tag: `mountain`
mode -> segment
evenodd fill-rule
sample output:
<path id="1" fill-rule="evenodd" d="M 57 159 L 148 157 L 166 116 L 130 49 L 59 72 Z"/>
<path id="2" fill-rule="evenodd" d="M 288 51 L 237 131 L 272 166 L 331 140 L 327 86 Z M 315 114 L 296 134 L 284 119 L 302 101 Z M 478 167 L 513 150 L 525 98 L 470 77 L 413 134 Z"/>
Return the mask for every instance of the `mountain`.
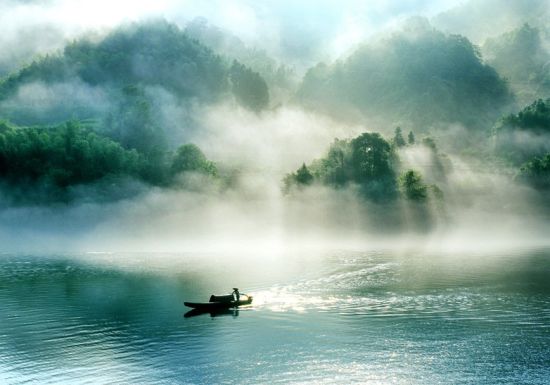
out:
<path id="1" fill-rule="evenodd" d="M 379 122 L 383 124 L 398 124 L 403 127 L 422 130 L 440 124 L 459 123 L 470 128 L 491 126 L 512 101 L 512 96 L 505 82 L 493 68 L 483 63 L 478 49 L 466 38 L 458 35 L 447 35 L 432 28 L 427 22 L 417 20 L 405 29 L 378 43 L 363 45 L 348 58 L 330 65 L 321 64 L 308 71 L 298 92 L 297 99 L 304 105 L 315 110 L 327 112 L 340 118 L 349 118 Z"/>
<path id="2" fill-rule="evenodd" d="M 489 64 L 495 68 L 500 74 L 509 80 L 511 86 L 518 98 L 520 104 L 525 105 L 536 99 L 550 96 L 550 52 L 544 45 L 550 41 L 550 30 L 544 30 L 525 24 L 521 27 L 486 41 L 482 48 L 484 56 Z"/>
<path id="3" fill-rule="evenodd" d="M 193 20 L 186 25 L 185 30 L 186 35 L 196 40 L 215 51 L 226 56 L 234 59 L 258 73 L 268 83 L 271 99 L 275 99 L 275 103 L 285 101 L 293 91 L 299 79 L 293 68 L 278 62 L 267 54 L 265 50 L 254 47 L 249 47 L 237 36 L 229 32 L 209 23 L 205 18 L 200 17 Z"/>
<path id="4" fill-rule="evenodd" d="M 73 118 L 94 118 L 112 112 L 109 107 L 125 96 L 121 89 L 130 85 L 145 89 L 166 93 L 180 102 L 211 103 L 233 95 L 241 105 L 256 111 L 266 108 L 269 102 L 269 91 L 266 83 L 259 74 L 247 67 L 226 59 L 192 38 L 176 26 L 163 21 L 153 21 L 119 27 L 98 41 L 88 38 L 82 38 L 68 45 L 61 53 L 44 57 L 0 80 L 0 99 L 4 117 L 22 124 L 51 123 Z"/>

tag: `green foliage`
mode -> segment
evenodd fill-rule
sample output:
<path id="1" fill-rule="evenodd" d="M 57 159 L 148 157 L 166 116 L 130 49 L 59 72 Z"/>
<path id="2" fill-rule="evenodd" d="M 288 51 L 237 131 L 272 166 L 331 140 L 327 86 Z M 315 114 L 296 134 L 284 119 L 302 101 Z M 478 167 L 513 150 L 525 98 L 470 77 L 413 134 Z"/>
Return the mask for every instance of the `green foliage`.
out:
<path id="1" fill-rule="evenodd" d="M 314 177 L 311 173 L 307 166 L 303 162 L 303 164 L 297 171 L 293 173 L 287 174 L 283 180 L 284 186 L 284 191 L 288 193 L 293 187 L 299 187 L 311 185 L 314 181 Z"/>
<path id="2" fill-rule="evenodd" d="M 50 128 L 9 128 L 0 133 L 0 178 L 12 183 L 33 182 L 39 182 L 53 185 L 61 188 L 76 184 L 91 183 L 107 176 L 126 175 L 138 176 L 142 160 L 137 152 L 123 149 L 119 144 L 80 127 L 78 123 L 71 122 L 61 126 Z"/>
<path id="3" fill-rule="evenodd" d="M 422 129 L 441 122 L 459 122 L 468 127 L 481 127 L 497 118 L 500 110 L 511 101 L 511 95 L 504 80 L 500 78 L 496 71 L 483 63 L 477 50 L 465 37 L 454 35 L 446 35 L 428 27 L 414 33 L 396 34 L 379 45 L 364 45 L 346 60 L 330 66 L 323 64 L 316 66 L 306 74 L 298 94 L 299 98 L 305 106 L 342 117 L 348 117 L 358 113 L 365 117 L 378 117 L 390 122 L 405 121 L 417 128 Z"/>
<path id="4" fill-rule="evenodd" d="M 235 59 L 253 71 L 260 74 L 267 84 L 270 92 L 270 100 L 274 95 L 276 99 L 278 94 L 283 94 L 286 99 L 288 93 L 294 88 L 297 81 L 297 76 L 292 68 L 278 62 L 272 58 L 263 50 L 256 47 L 250 48 L 241 40 L 236 36 L 211 24 L 204 18 L 198 17 L 187 24 L 185 31 L 186 35 L 213 49 L 216 52 L 222 54 L 227 57 Z"/>
<path id="5" fill-rule="evenodd" d="M 313 181 L 313 176 L 310 172 L 306 165 L 304 163 L 301 168 L 298 169 L 296 173 L 296 182 L 303 185 L 310 185 Z"/>
<path id="6" fill-rule="evenodd" d="M 536 188 L 545 190 L 550 188 L 550 144 L 547 139 L 550 134 L 550 99 L 543 100 L 539 99 L 516 114 L 512 114 L 502 119 L 494 128 L 495 150 L 497 156 L 507 160 L 519 168 L 517 179 L 531 185 Z"/>
<path id="7" fill-rule="evenodd" d="M 374 178 L 383 177 L 392 173 L 391 160 L 392 153 L 390 144 L 377 133 L 364 133 L 357 137 L 351 140 L 352 155 L 351 156 L 354 180 L 359 183 L 368 181 Z"/>
<path id="8" fill-rule="evenodd" d="M 550 152 L 544 155 L 546 156 L 536 157 L 525 163 L 520 169 L 520 171 L 517 177 L 520 180 L 528 183 L 537 188 L 542 189 L 550 189 Z"/>
<path id="9" fill-rule="evenodd" d="M 190 38 L 176 26 L 163 21 L 152 21 L 121 26 L 99 41 L 92 41 L 85 38 L 69 43 L 62 53 L 41 58 L 11 75 L 0 80 L 0 101 L 14 97 L 22 86 L 38 82 L 49 91 L 54 85 L 63 84 L 65 88 L 73 88 L 73 93 L 78 94 L 78 86 L 97 91 L 102 103 L 118 106 L 111 110 L 108 118 L 123 123 L 128 120 L 140 119 L 140 114 L 135 111 L 126 112 L 127 105 L 134 105 L 140 99 L 140 104 L 146 95 L 133 95 L 119 91 L 130 85 L 139 89 L 148 89 L 167 91 L 178 101 L 207 103 L 216 102 L 234 93 L 238 102 L 258 112 L 269 104 L 269 95 L 266 83 L 259 74 L 235 61 L 232 66 L 223 58 L 197 41 Z M 55 114 L 41 112 L 34 109 L 15 105 L 6 117 L 21 124 L 52 124 L 69 119 L 106 118 L 104 110 L 88 104 L 94 104 L 89 95 L 79 100 L 56 101 L 59 105 L 47 107 L 55 110 Z M 145 124 L 144 131 L 156 129 Z M 156 107 L 150 99 L 148 107 Z M 138 144 L 127 147 L 139 148 Z M 149 115 L 155 116 L 152 110 Z"/>
<path id="10" fill-rule="evenodd" d="M 135 149 L 143 153 L 148 153 L 153 152 L 165 147 L 166 139 L 162 130 L 155 121 L 152 116 L 151 106 L 149 101 L 145 95 L 143 89 L 134 85 L 130 85 L 123 88 L 121 97 L 117 99 L 118 102 L 110 114 L 105 118 L 105 129 L 107 134 L 125 147 L 131 149 Z"/>
<path id="11" fill-rule="evenodd" d="M 395 174 L 392 166 L 393 154 L 390 144 L 377 133 L 364 133 L 351 141 L 352 155 L 352 166 L 354 181 L 360 185 L 364 194 L 369 198 L 376 200 L 387 200 L 395 198 L 396 194 L 396 187 Z"/>
<path id="12" fill-rule="evenodd" d="M 550 151 L 550 144 L 547 139 L 550 132 L 550 99 L 544 100 L 539 99 L 516 114 L 512 114 L 504 118 L 494 126 L 494 130 L 495 150 L 497 155 L 505 159 L 518 166 L 526 162 L 535 157 L 540 157 Z"/>
<path id="13" fill-rule="evenodd" d="M 415 137 L 413 131 L 410 131 L 408 135 L 408 144 L 410 145 L 414 145 L 415 143 Z"/>
<path id="14" fill-rule="evenodd" d="M 179 147 L 173 159 L 170 168 L 171 175 L 175 175 L 188 172 L 195 172 L 213 176 L 217 176 L 217 169 L 214 163 L 208 160 L 197 146 L 193 144 L 186 144 Z"/>
<path id="15" fill-rule="evenodd" d="M 528 130 L 536 132 L 550 132 L 550 98 L 545 100 L 539 99 L 534 102 L 530 105 L 526 107 L 516 115 L 512 114 L 504 118 L 499 126 L 497 126 L 497 129 L 502 130 L 511 129 Z"/>
<path id="16" fill-rule="evenodd" d="M 72 186 L 89 184 L 108 179 L 114 183 L 120 180 L 131 178 L 150 184 L 167 187 L 179 183 L 176 178 L 179 174 L 192 171 L 217 177 L 217 170 L 215 164 L 207 159 L 198 147 L 192 144 L 187 144 L 180 147 L 174 155 L 159 149 L 146 152 L 139 152 L 134 149 L 129 150 L 109 138 L 101 136 L 74 121 L 59 126 L 26 128 L 15 127 L 5 122 L 0 122 L 0 181 L 6 183 L 16 190 L 17 186 L 46 187 L 44 199 L 49 201 L 66 199 L 63 192 Z"/>
<path id="17" fill-rule="evenodd" d="M 21 84 L 29 83 L 37 81 L 48 82 L 52 82 L 61 81 L 67 78 L 71 73 L 71 69 L 69 65 L 62 57 L 46 55 L 33 61 L 32 63 L 22 68 L 16 72 L 7 76 L 0 80 L 0 100 L 7 98 L 13 94 Z"/>
<path id="18" fill-rule="evenodd" d="M 400 176 L 399 181 L 402 192 L 408 200 L 419 202 L 423 202 L 427 200 L 428 194 L 428 187 L 423 181 L 421 175 L 417 172 L 413 170 L 408 170 Z"/>
<path id="19" fill-rule="evenodd" d="M 353 179 L 351 164 L 351 146 L 349 140 L 343 140 L 335 139 L 330 147 L 326 157 L 319 160 L 314 161 L 311 166 L 315 178 L 319 179 L 324 184 L 336 187 L 341 187 Z"/>
<path id="20" fill-rule="evenodd" d="M 285 179 L 285 185 L 287 189 L 293 185 L 307 185 L 316 180 L 323 184 L 337 188 L 352 184 L 357 184 L 366 198 L 379 201 L 390 200 L 396 197 L 396 183 L 392 163 L 394 156 L 391 145 L 377 133 L 365 133 L 351 140 L 340 140 L 336 139 L 330 147 L 326 157 L 315 161 L 308 168 L 305 164 L 294 173 L 288 174 Z"/>
<path id="21" fill-rule="evenodd" d="M 260 75 L 234 60 L 230 72 L 230 77 L 232 92 L 240 103 L 244 106 L 254 111 L 260 111 L 268 106 L 269 102 L 269 96 L 267 84 Z"/>
<path id="22" fill-rule="evenodd" d="M 196 97 L 204 100 L 218 97 L 227 87 L 227 69 L 221 57 L 214 54 L 211 50 L 186 36 L 177 26 L 161 21 L 128 25 L 117 29 L 100 42 L 96 43 L 83 39 L 75 42 L 65 48 L 63 59 L 71 66 L 81 79 L 90 84 L 113 84 L 119 88 L 127 84 L 158 85 L 183 97 Z"/>
<path id="23" fill-rule="evenodd" d="M 215 78 L 210 82 L 216 88 L 224 85 L 214 76 L 225 71 L 220 58 L 215 56 L 211 51 L 188 38 L 176 27 L 165 22 L 151 22 L 120 27 L 98 43 L 85 39 L 78 40 L 66 46 L 62 55 L 46 57 L 36 61 L 6 79 L 11 86 L 9 90 L 13 91 L 17 86 L 34 81 L 42 81 L 48 83 L 67 80 L 78 76 L 87 83 L 94 85 L 110 83 L 114 83 L 121 87 L 125 84 L 142 83 L 152 83 L 183 90 L 188 82 L 193 85 L 193 93 L 197 93 L 199 85 L 193 83 L 202 75 Z M 1 86 L 0 95 L 6 97 L 7 87 Z M 174 83 L 175 78 L 184 74 L 189 75 Z M 184 73 L 192 68 L 194 73 Z"/>
<path id="24" fill-rule="evenodd" d="M 406 143 L 403 137 L 401 127 L 396 127 L 394 135 L 393 142 L 397 147 L 402 147 L 406 145 Z"/>

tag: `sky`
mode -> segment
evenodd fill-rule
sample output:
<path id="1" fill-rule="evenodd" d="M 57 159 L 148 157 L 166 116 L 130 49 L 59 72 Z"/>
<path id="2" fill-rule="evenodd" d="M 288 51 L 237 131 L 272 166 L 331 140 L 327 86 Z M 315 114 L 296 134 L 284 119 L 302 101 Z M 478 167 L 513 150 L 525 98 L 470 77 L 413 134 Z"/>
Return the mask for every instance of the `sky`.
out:
<path id="1" fill-rule="evenodd" d="M 251 47 L 261 46 L 273 57 L 306 67 L 320 60 L 331 60 L 340 56 L 371 35 L 388 28 L 402 20 L 414 15 L 432 16 L 459 4 L 462 0 L 405 0 L 401 1 L 379 0 L 305 0 L 301 1 L 285 0 L 271 1 L 235 0 L 158 0 L 152 1 L 106 0 L 0 0 L 0 49 L 3 53 L 4 63 L 0 63 L 0 72 L 2 67 L 13 69 L 26 62 L 36 53 L 42 54 L 61 49 L 65 42 L 91 30 L 101 33 L 121 23 L 162 17 L 181 26 L 198 17 L 204 17 L 212 24 L 237 36 Z"/>

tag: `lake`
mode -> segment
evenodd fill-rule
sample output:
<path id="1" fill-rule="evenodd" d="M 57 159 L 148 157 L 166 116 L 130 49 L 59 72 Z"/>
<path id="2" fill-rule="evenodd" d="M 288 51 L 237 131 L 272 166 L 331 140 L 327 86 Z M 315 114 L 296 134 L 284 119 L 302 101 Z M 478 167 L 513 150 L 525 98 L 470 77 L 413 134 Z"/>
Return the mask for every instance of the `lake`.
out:
<path id="1" fill-rule="evenodd" d="M 537 249 L 492 253 L 458 253 L 366 251 L 337 251 L 290 253 L 268 253 L 264 256 L 229 254 L 152 254 L 94 253 L 67 255 L 0 255 L 0 384 L 42 383 L 257 384 L 268 383 L 471 384 L 548 384 L 550 380 L 550 249 Z M 229 293 L 234 286 L 255 297 L 253 306 L 212 316 L 208 314 L 185 318 L 184 301 L 207 301 L 210 294 Z"/>

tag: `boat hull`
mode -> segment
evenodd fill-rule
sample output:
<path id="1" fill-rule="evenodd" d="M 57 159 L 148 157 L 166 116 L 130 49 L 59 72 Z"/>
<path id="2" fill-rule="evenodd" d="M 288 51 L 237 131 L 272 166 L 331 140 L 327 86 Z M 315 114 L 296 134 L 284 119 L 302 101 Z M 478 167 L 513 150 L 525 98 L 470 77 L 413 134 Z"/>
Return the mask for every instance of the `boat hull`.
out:
<path id="1" fill-rule="evenodd" d="M 252 297 L 247 297 L 238 301 L 222 302 L 205 302 L 201 303 L 189 302 L 184 302 L 184 305 L 191 308 L 196 309 L 207 312 L 208 311 L 213 311 L 234 308 L 245 305 L 252 304 Z"/>

